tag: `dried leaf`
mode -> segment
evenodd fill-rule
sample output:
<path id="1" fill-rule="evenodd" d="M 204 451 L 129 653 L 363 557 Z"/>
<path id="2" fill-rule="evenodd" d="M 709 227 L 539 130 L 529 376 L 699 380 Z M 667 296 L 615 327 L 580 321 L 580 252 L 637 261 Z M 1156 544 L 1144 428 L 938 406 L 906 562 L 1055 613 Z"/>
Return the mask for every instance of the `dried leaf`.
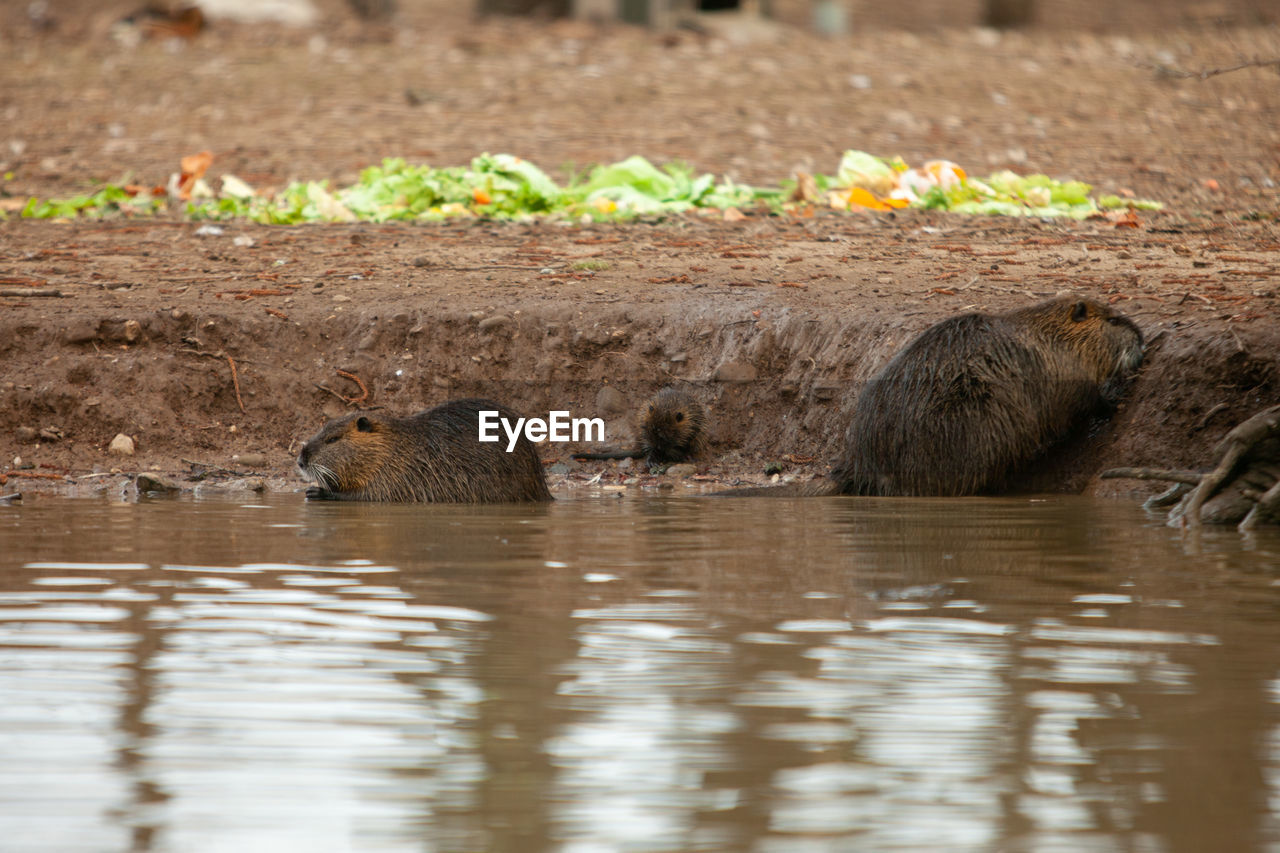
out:
<path id="1" fill-rule="evenodd" d="M 193 180 L 203 176 L 213 161 L 213 156 L 210 151 L 206 150 L 196 154 L 184 156 L 180 162 L 181 169 L 184 176 L 190 175 Z"/>
<path id="2" fill-rule="evenodd" d="M 1136 229 L 1141 227 L 1141 221 L 1133 210 L 1129 210 L 1117 219 L 1114 224 L 1116 228 L 1132 228 Z"/>
<path id="3" fill-rule="evenodd" d="M 181 173 L 178 177 L 176 191 L 177 197 L 183 200 L 190 200 L 195 185 L 204 175 L 213 161 L 213 156 L 210 151 L 206 150 L 196 154 L 184 156 L 180 162 Z"/>

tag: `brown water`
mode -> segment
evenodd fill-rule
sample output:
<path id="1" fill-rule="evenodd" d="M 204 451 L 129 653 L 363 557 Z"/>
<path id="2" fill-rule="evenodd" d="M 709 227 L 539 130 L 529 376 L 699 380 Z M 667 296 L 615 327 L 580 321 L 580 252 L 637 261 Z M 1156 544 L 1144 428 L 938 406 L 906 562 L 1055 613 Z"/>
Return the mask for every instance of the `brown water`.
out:
<path id="1" fill-rule="evenodd" d="M 1210 531 L 1194 543 L 1127 504 L 1086 500 L 725 500 L 596 496 L 527 509 L 306 504 L 290 495 L 263 502 L 47 500 L 0 508 L 0 849 L 20 851 L 767 851 L 1227 851 L 1280 850 L 1280 536 Z"/>

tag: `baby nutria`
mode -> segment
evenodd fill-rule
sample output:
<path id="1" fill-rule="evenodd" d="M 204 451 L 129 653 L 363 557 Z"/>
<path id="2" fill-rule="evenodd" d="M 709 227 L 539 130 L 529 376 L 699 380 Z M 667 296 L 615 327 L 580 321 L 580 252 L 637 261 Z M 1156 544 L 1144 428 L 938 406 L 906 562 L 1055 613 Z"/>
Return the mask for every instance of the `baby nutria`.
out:
<path id="1" fill-rule="evenodd" d="M 1117 404 L 1143 357 L 1143 337 L 1133 322 L 1095 300 L 1060 297 L 1001 314 L 968 313 L 936 323 L 910 342 L 869 382 L 858 397 L 842 455 L 828 482 L 777 488 L 776 495 L 825 494 L 901 496 L 954 496 L 998 492 L 1012 475 L 1094 413 Z M 774 489 L 737 489 L 729 495 L 766 494 Z"/>
<path id="2" fill-rule="evenodd" d="M 484 443 L 479 442 L 479 411 L 493 411 L 514 423 L 519 416 L 497 402 L 483 399 L 459 399 L 407 417 L 397 417 L 369 412 L 353 413 L 326 423 L 305 445 L 296 460 L 303 476 L 318 483 L 306 491 L 307 499 L 359 501 L 488 503 L 552 501 L 538 455 L 529 439 L 521 435 L 512 453 L 506 452 L 504 442 Z"/>
<path id="3" fill-rule="evenodd" d="M 636 449 L 573 454 L 575 459 L 615 459 L 644 457 L 650 465 L 682 462 L 699 457 L 706 450 L 706 413 L 700 402 L 688 391 L 667 385 L 650 399 L 642 413 L 639 426 L 640 446 Z"/>

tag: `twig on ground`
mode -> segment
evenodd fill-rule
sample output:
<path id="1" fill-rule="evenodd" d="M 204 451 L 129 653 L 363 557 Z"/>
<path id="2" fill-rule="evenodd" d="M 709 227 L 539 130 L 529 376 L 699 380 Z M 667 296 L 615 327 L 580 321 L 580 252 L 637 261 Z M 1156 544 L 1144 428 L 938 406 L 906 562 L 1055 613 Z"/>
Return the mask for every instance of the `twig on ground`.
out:
<path id="1" fill-rule="evenodd" d="M 332 389 L 318 383 L 312 383 L 318 389 L 326 392 L 334 396 L 345 404 L 349 404 L 350 403 L 349 399 L 338 392 Z"/>
<path id="2" fill-rule="evenodd" d="M 1137 63 L 1138 67 L 1154 70 L 1159 74 L 1164 76 L 1183 79 L 1192 78 L 1203 80 L 1216 76 L 1251 68 L 1280 68 L 1280 58 L 1264 59 L 1256 58 L 1230 66 L 1207 68 L 1196 71 L 1188 70 L 1162 64 L 1141 62 Z"/>
<path id="3" fill-rule="evenodd" d="M 229 354 L 221 350 L 215 353 L 193 348 L 185 348 L 180 351 L 199 356 L 220 359 L 226 359 L 230 367 L 235 395 L 239 408 L 242 413 L 247 413 L 242 399 L 238 377 L 238 370 L 235 362 Z"/>
<path id="4" fill-rule="evenodd" d="M 1227 403 L 1219 402 L 1208 411 L 1202 418 L 1199 423 L 1198 428 L 1202 430 L 1207 426 L 1214 416 L 1228 408 Z"/>
<path id="5" fill-rule="evenodd" d="M 241 395 L 236 364 L 230 355 L 225 355 L 230 366 L 235 394 L 238 405 L 242 413 L 246 412 Z"/>
<path id="6" fill-rule="evenodd" d="M 368 399 L 369 393 L 367 387 L 359 377 L 351 373 L 338 369 L 335 372 L 340 376 L 352 380 L 359 386 L 361 393 L 359 396 L 350 398 L 343 398 L 349 405 L 358 405 Z"/>

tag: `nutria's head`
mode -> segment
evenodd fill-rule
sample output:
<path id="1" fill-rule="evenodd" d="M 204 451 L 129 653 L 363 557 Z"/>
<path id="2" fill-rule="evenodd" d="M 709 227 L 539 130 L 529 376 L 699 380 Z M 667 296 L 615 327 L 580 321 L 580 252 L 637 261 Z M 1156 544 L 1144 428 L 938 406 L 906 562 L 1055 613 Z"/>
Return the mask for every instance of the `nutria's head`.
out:
<path id="1" fill-rule="evenodd" d="M 641 421 L 641 439 L 642 447 L 651 460 L 658 462 L 680 461 L 699 454 L 705 440 L 705 411 L 701 404 L 688 392 L 672 387 L 665 387 L 648 402 Z"/>
<path id="2" fill-rule="evenodd" d="M 387 424 L 371 413 L 354 413 L 328 422 L 304 446 L 299 454 L 297 462 L 300 473 L 329 491 L 348 492 L 362 490 L 383 466 L 391 451 Z"/>
<path id="3" fill-rule="evenodd" d="M 1107 305 L 1094 300 L 1068 296 L 1062 296 L 1009 313 L 1009 317 L 1022 319 L 1034 326 L 1049 339 L 1067 344 L 1098 383 L 1107 383 L 1125 379 L 1137 369 L 1143 358 L 1143 337 L 1136 324 Z"/>

